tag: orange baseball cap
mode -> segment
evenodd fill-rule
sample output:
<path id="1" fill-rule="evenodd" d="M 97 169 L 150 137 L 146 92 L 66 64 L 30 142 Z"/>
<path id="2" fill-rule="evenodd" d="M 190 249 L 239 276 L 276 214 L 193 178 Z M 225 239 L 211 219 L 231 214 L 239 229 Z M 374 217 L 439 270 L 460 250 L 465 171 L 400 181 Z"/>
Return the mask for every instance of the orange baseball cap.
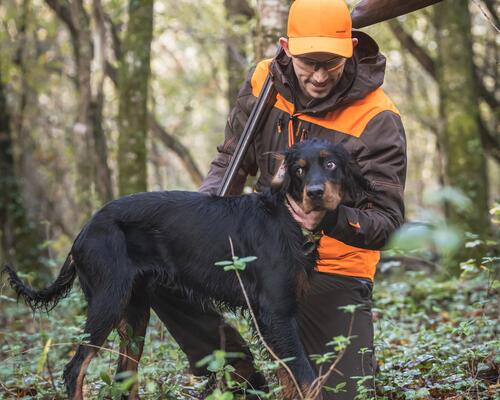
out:
<path id="1" fill-rule="evenodd" d="M 295 0 L 290 9 L 288 19 L 288 44 L 289 50 L 292 55 L 300 55 L 315 52 L 324 52 L 336 54 L 345 57 L 352 57 L 353 49 L 351 32 L 352 26 L 352 20 L 347 6 L 344 0 Z"/>

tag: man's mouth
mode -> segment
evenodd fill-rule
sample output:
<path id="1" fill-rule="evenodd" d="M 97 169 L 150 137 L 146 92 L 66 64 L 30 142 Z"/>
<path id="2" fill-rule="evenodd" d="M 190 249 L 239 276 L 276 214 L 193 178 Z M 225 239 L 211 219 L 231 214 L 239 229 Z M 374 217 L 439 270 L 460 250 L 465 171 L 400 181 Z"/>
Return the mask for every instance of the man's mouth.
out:
<path id="1" fill-rule="evenodd" d="M 323 89 L 323 88 L 327 87 L 328 83 L 328 81 L 326 81 L 323 83 L 311 82 L 311 84 L 315 87 L 319 89 Z"/>

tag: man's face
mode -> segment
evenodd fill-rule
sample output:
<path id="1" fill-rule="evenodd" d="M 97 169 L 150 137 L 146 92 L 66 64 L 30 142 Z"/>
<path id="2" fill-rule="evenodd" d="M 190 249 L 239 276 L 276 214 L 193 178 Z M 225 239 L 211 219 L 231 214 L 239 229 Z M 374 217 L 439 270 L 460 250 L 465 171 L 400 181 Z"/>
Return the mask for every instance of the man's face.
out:
<path id="1" fill-rule="evenodd" d="M 318 99 L 325 98 L 339 82 L 345 69 L 346 58 L 332 53 L 310 53 L 302 55 L 292 56 L 288 48 L 288 39 L 284 37 L 280 37 L 279 43 L 289 57 L 291 57 L 295 73 L 303 96 L 307 99 Z M 358 38 L 352 38 L 353 49 L 358 45 Z"/>
<path id="2" fill-rule="evenodd" d="M 318 99 L 325 98 L 339 82 L 344 71 L 345 64 L 347 59 L 337 55 L 329 53 L 311 53 L 301 56 L 291 56 L 295 73 L 301 90 L 306 97 L 313 99 Z"/>

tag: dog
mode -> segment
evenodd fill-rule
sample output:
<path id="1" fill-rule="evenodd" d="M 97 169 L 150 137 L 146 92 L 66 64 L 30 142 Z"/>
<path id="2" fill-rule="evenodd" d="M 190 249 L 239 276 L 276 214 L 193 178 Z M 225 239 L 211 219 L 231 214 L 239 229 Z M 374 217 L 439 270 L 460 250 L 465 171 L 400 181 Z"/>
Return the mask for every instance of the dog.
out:
<path id="1" fill-rule="evenodd" d="M 11 285 L 32 309 L 52 309 L 70 290 L 77 275 L 88 305 L 85 331 L 89 338 L 89 344 L 80 344 L 64 371 L 64 378 L 70 399 L 83 399 L 83 385 L 85 372 L 91 360 L 114 328 L 124 337 L 126 328 L 135 337 L 144 337 L 149 319 L 150 306 L 147 294 L 157 289 L 187 293 L 204 302 L 214 301 L 235 309 L 246 307 L 244 295 L 233 272 L 225 272 L 213 263 L 233 258 L 229 242 L 231 237 L 235 255 L 258 257 L 240 275 L 264 339 L 281 359 L 292 359 L 287 363 L 301 390 L 306 391 L 316 377 L 300 341 L 294 317 L 297 295 L 302 290 L 315 266 L 317 252 L 303 247 L 306 238 L 300 225 L 292 217 L 287 203 L 290 198 L 307 213 L 316 210 L 335 210 L 344 196 L 355 198 L 360 192 L 368 190 L 369 184 L 343 147 L 324 140 L 314 139 L 296 144 L 281 155 L 282 163 L 269 188 L 265 192 L 225 198 L 192 192 L 174 191 L 140 193 L 126 196 L 110 202 L 97 211 L 78 234 L 56 280 L 48 288 L 36 290 L 26 286 L 9 266 L 4 267 Z M 127 345 L 121 349 L 117 372 L 136 371 L 143 347 L 142 343 L 134 353 Z M 290 379 L 282 379 L 285 399 L 296 398 L 297 392 Z"/>

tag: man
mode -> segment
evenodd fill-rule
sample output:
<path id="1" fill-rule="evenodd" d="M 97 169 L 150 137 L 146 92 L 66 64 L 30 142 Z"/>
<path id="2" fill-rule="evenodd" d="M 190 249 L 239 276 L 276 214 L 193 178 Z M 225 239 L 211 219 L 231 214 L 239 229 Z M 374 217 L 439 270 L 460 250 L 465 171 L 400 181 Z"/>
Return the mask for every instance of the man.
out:
<path id="1" fill-rule="evenodd" d="M 254 141 L 230 190 L 231 195 L 241 193 L 247 176 L 259 174 L 255 189 L 260 190 L 269 185 L 279 165 L 269 152 L 281 151 L 301 140 L 318 137 L 343 144 L 357 162 L 366 178 L 371 181 L 374 191 L 355 204 L 346 197 L 336 211 L 328 213 L 322 223 L 324 235 L 318 248 L 319 258 L 309 291 L 299 304 L 298 321 L 302 341 L 308 354 L 323 354 L 333 350 L 327 343 L 337 336 L 353 336 L 350 344 L 326 384 L 331 387 L 346 383 L 340 394 L 324 394 L 324 398 L 354 399 L 357 389 L 357 379 L 374 374 L 371 299 L 372 286 L 380 249 L 393 231 L 402 224 L 404 211 L 403 194 L 406 171 L 406 148 L 404 130 L 397 110 L 381 89 L 386 62 L 373 39 L 361 32 L 352 32 L 350 15 L 344 0 L 296 0 L 290 8 L 288 24 L 288 37 L 279 39 L 282 50 L 275 59 L 260 62 L 249 75 L 228 118 L 224 143 L 218 147 L 218 153 L 200 190 L 207 193 L 216 192 L 267 74 L 271 73 L 278 94 L 273 109 Z M 225 324 L 217 313 L 200 309 L 173 297 L 174 306 L 165 307 L 166 302 L 159 300 L 158 313 L 188 356 L 195 373 L 206 372 L 194 367 L 195 361 L 223 345 L 227 351 L 239 351 L 247 354 L 247 359 L 235 363 L 236 371 L 255 385 L 262 385 L 263 379 L 252 367 L 250 355 L 236 331 Z M 295 203 L 291 209 L 297 221 L 312 230 L 323 216 L 316 213 L 305 214 Z M 354 314 L 338 308 L 355 304 L 356 310 Z M 365 384 L 373 388 L 373 379 L 365 379 Z"/>

